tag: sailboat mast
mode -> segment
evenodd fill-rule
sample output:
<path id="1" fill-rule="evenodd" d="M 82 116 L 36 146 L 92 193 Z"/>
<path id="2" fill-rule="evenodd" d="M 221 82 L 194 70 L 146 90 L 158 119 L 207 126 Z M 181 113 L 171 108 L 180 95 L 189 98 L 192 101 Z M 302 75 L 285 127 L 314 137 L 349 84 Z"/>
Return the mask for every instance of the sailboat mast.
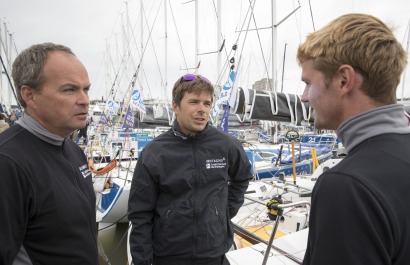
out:
<path id="1" fill-rule="evenodd" d="M 199 28 L 198 23 L 198 0 L 195 0 L 195 73 L 197 73 L 198 69 L 198 64 L 199 60 L 198 56 L 199 56 L 198 38 L 199 34 L 198 32 Z"/>
<path id="2" fill-rule="evenodd" d="M 217 3 L 217 50 L 219 50 L 222 44 L 221 29 L 221 23 L 222 19 L 221 12 L 221 0 L 218 0 Z M 217 63 L 216 76 L 218 76 L 221 69 L 221 57 L 222 53 L 218 51 L 217 56 Z"/>
<path id="3" fill-rule="evenodd" d="M 164 24 L 165 30 L 165 45 L 164 50 L 165 48 L 164 69 L 164 86 L 163 97 L 168 104 L 167 91 L 167 45 L 168 41 L 167 34 L 167 2 L 168 1 L 164 0 L 164 16 L 165 26 Z"/>
<path id="4" fill-rule="evenodd" d="M 11 73 L 11 68 L 12 48 L 13 38 L 12 34 L 8 32 L 7 26 L 6 23 L 3 23 L 4 27 L 4 36 L 1 35 L 1 27 L 0 30 L 0 44 L 5 56 L 5 60 L 2 59 L 2 64 L 0 68 L 5 68 L 1 71 L 3 72 L 4 69 L 4 73 Z M 13 89 L 10 82 L 7 83 L 7 85 L 8 89 L 2 89 L 3 85 L 1 79 L 2 81 L 3 77 L 0 77 L 0 92 L 1 96 L 0 99 L 0 103 L 5 104 L 7 109 L 10 109 L 12 104 L 12 93 Z"/>
<path id="5" fill-rule="evenodd" d="M 271 90 L 276 92 L 276 72 L 277 46 L 277 36 L 276 17 L 276 0 L 271 0 L 271 5 L 272 11 L 271 9 L 272 25 L 272 75 Z"/>
<path id="6" fill-rule="evenodd" d="M 21 108 L 15 89 L 12 84 L 11 75 L 12 62 L 17 55 L 17 50 L 13 50 L 14 45 L 13 34 L 8 31 L 6 23 L 3 23 L 4 31 L 0 23 L 0 57 L 1 61 L 0 68 L 2 73 L 0 77 L 0 103 L 4 105 L 3 107 L 6 107 L 6 110 L 10 110 L 12 106 L 16 105 L 20 110 Z M 7 81 L 5 86 L 2 81 Z M 3 73 L 5 79 L 3 80 Z M 3 53 L 4 57 L 1 55 Z"/>
<path id="7" fill-rule="evenodd" d="M 12 46 L 13 38 L 11 33 L 8 33 L 8 50 L 7 59 L 10 63 L 11 61 L 12 53 Z M 12 87 L 10 83 L 9 85 L 8 102 L 10 103 L 10 107 L 11 107 L 12 101 L 12 94 L 11 92 L 13 88 Z M 8 64 L 9 68 L 9 73 L 11 73 L 11 68 L 12 64 L 11 63 Z"/>
<path id="8" fill-rule="evenodd" d="M 144 52 L 143 34 L 144 29 L 143 24 L 143 11 L 144 13 L 143 4 L 143 0 L 141 0 L 140 5 L 141 14 L 140 18 L 140 22 L 141 30 L 140 29 L 141 35 L 141 54 L 145 53 Z M 143 65 L 142 55 L 141 58 L 139 65 L 140 69 L 142 69 Z M 142 86 L 141 89 L 142 91 Z"/>

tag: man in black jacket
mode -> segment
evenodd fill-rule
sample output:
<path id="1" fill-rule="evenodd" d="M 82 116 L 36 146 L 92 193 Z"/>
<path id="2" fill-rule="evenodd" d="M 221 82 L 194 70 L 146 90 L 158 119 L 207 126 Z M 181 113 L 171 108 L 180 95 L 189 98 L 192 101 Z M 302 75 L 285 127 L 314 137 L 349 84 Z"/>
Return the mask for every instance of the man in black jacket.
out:
<path id="1" fill-rule="evenodd" d="M 228 134 L 208 125 L 208 120 L 213 100 L 213 85 L 205 78 L 198 75 L 185 75 L 177 80 L 173 89 L 173 109 L 176 115 L 176 120 L 170 130 L 156 138 L 143 149 L 134 172 L 129 200 L 128 217 L 132 224 L 132 231 L 130 237 L 130 248 L 134 265 L 179 265 L 198 264 L 221 265 L 229 264 L 224 255 L 233 244 L 233 230 L 230 219 L 236 215 L 244 200 L 244 194 L 252 177 L 248 159 L 239 141 Z"/>
<path id="2" fill-rule="evenodd" d="M 402 105 L 396 103 L 396 90 L 407 61 L 406 53 L 389 28 L 381 21 L 373 16 L 362 14 L 347 14 L 336 19 L 322 29 L 310 34 L 298 50 L 298 59 L 302 67 L 302 80 L 307 84 L 301 100 L 309 102 L 314 111 L 314 124 L 316 128 L 336 130 L 348 154 L 339 164 L 323 173 L 318 179 L 312 193 L 312 206 L 309 224 L 310 228 L 307 248 L 303 264 L 308 265 L 338 264 L 407 265 L 410 260 L 410 191 L 410 127 Z"/>
<path id="3" fill-rule="evenodd" d="M 86 125 L 89 103 L 88 93 L 90 84 L 86 69 L 69 48 L 51 43 L 45 43 L 32 46 L 20 53 L 13 63 L 12 73 L 19 100 L 25 111 L 17 124 L 0 135 L 0 264 L 8 265 L 15 264 L 47 264 L 70 265 L 75 264 L 98 265 L 98 253 L 96 231 L 95 197 L 90 173 L 85 155 L 75 143 L 67 138 L 71 132 Z"/>

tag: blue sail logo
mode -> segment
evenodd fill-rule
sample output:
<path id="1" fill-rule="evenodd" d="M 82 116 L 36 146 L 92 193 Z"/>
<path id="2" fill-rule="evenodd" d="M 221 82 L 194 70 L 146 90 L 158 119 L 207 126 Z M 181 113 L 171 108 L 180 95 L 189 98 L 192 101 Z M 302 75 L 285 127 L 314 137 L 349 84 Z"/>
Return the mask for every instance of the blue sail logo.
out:
<path id="1" fill-rule="evenodd" d="M 141 95 L 140 91 L 138 89 L 134 89 L 132 94 L 132 98 L 134 102 L 136 102 L 140 101 Z"/>

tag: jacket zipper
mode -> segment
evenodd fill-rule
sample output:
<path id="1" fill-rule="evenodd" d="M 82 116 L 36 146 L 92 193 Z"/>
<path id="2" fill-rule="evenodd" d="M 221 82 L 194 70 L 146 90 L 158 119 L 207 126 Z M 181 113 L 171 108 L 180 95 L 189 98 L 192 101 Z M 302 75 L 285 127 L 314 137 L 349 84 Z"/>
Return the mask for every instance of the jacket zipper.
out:
<path id="1" fill-rule="evenodd" d="M 62 145 L 61 153 L 65 160 L 70 166 L 73 170 L 75 177 L 76 183 L 79 189 L 79 192 L 85 201 L 87 206 L 88 208 L 89 206 L 88 200 L 87 198 L 84 190 L 78 179 L 78 175 L 73 165 L 67 158 L 65 154 L 64 147 L 66 140 L 65 138 Z M 91 226 L 91 230 L 89 230 L 90 236 L 97 241 L 96 235 L 94 235 L 90 232 L 92 231 L 96 228 L 92 227 Z M 95 209 L 91 209 L 91 211 L 92 213 L 97 214 L 96 213 Z M 96 248 L 97 249 L 97 253 L 98 253 L 98 249 Z M 91 223 L 90 225 L 92 225 Z"/>
<path id="2" fill-rule="evenodd" d="M 173 211 L 169 209 L 168 209 L 166 213 L 165 218 L 161 220 L 160 226 L 158 231 L 154 238 L 156 242 L 157 241 L 158 241 L 160 235 L 163 229 L 165 224 L 168 220 L 171 212 Z"/>
<path id="3" fill-rule="evenodd" d="M 226 235 L 227 235 L 227 232 L 225 227 L 224 224 L 222 217 L 219 213 L 219 212 L 216 206 L 215 207 L 215 211 L 216 217 L 217 215 L 221 223 L 223 229 Z"/>
<path id="4" fill-rule="evenodd" d="M 194 163 L 195 172 L 194 181 L 194 222 L 193 245 L 193 259 L 197 258 L 196 257 L 196 251 L 197 231 L 197 186 L 198 170 L 195 152 L 196 146 L 196 141 L 194 137 L 192 140 L 192 144 Z"/>

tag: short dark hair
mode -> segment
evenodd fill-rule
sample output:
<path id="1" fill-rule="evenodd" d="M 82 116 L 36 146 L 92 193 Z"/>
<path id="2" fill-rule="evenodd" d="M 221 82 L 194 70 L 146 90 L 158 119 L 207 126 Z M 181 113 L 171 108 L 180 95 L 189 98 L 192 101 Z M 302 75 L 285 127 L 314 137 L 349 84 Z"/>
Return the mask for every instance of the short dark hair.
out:
<path id="1" fill-rule="evenodd" d="M 49 43 L 44 43 L 40 44 L 33 45 L 19 53 L 12 65 L 12 76 L 17 92 L 18 99 L 20 103 L 24 108 L 26 105 L 20 94 L 21 87 L 25 85 L 31 88 L 39 91 L 41 86 L 44 81 L 43 70 L 45 64 L 49 53 L 55 51 L 61 51 L 68 54 L 75 56 L 71 49 L 65 46 L 59 44 Z"/>
<path id="2" fill-rule="evenodd" d="M 207 82 L 204 81 L 199 77 L 193 80 L 185 80 L 182 75 L 175 83 L 172 92 L 172 102 L 179 106 L 182 99 L 186 92 L 190 93 L 193 92 L 200 92 L 204 91 L 209 92 L 212 97 L 212 101 L 213 103 L 214 89 L 213 85 Z"/>

